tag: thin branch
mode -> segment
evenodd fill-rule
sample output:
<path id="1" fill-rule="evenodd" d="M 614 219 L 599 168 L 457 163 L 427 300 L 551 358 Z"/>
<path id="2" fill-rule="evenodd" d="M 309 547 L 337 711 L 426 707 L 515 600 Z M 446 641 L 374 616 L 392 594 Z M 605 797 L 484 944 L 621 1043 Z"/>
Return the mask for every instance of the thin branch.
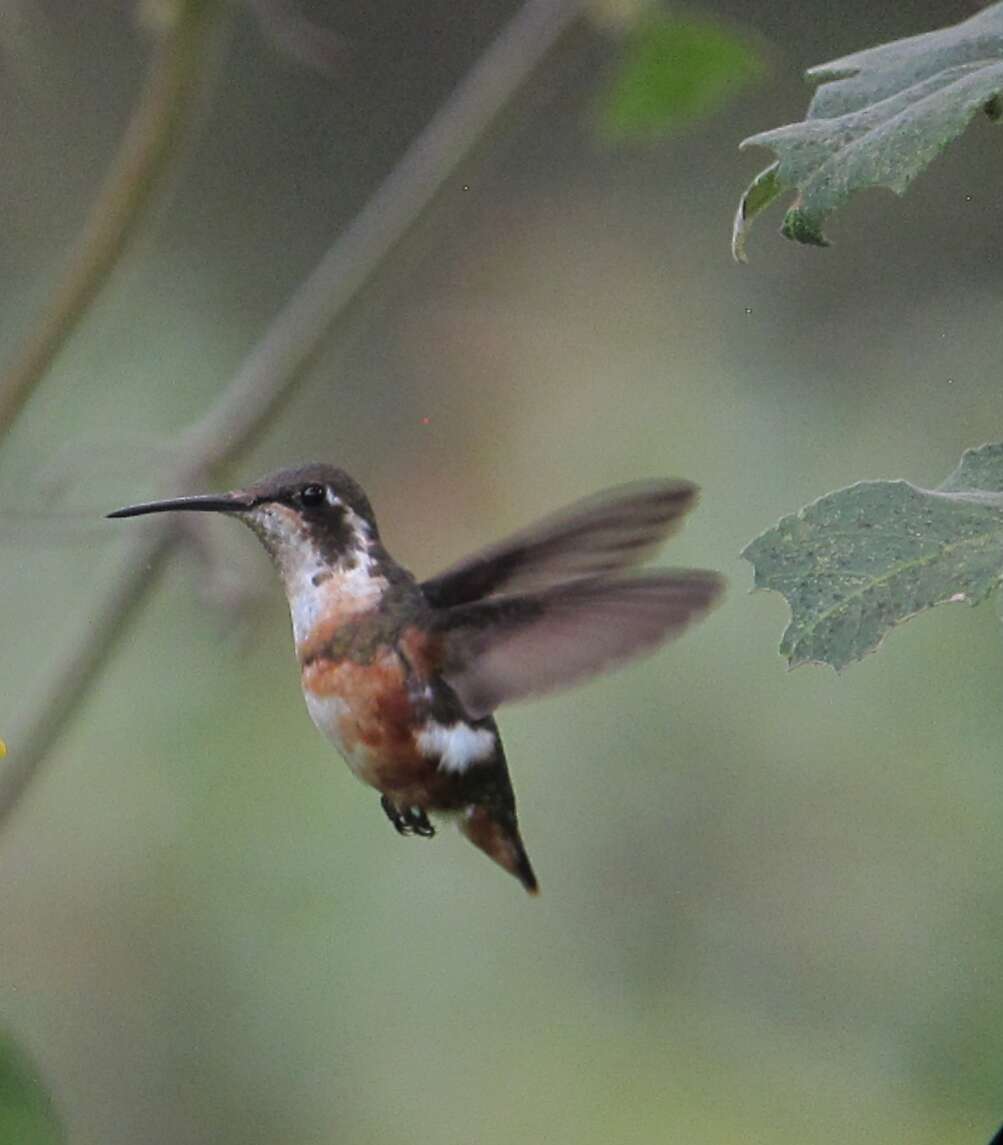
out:
<path id="1" fill-rule="evenodd" d="M 167 11 L 164 26 L 157 31 L 158 38 L 142 92 L 118 150 L 65 269 L 34 329 L 30 331 L 13 364 L 0 377 L 0 439 L 9 431 L 35 386 L 40 382 L 118 263 L 164 175 L 185 129 L 198 91 L 198 76 L 208 40 L 208 27 L 218 6 L 216 0 L 177 0 Z"/>
<path id="2" fill-rule="evenodd" d="M 192 431 L 186 446 L 194 456 L 216 463 L 234 458 L 270 420 L 277 404 L 288 396 L 290 387 L 304 375 L 324 343 L 324 336 L 482 136 L 503 107 L 510 101 L 581 11 L 584 0 L 529 0 L 490 46 L 404 154 L 398 164 L 329 249 L 323 259 L 270 326 L 214 407 Z"/>
<path id="3" fill-rule="evenodd" d="M 72 645 L 59 653 L 55 667 L 36 700 L 22 715 L 21 721 L 10 730 L 7 758 L 0 763 L 0 828 L 5 823 L 38 771 L 48 752 L 108 660 L 118 639 L 131 623 L 162 565 L 171 545 L 170 533 L 143 529 L 125 548 L 108 587 L 102 594 Z"/>
<path id="4" fill-rule="evenodd" d="M 316 269 L 281 311 L 212 408 L 182 437 L 180 463 L 171 476 L 171 496 L 196 490 L 207 470 L 238 455 L 270 421 L 276 408 L 311 365 L 332 325 L 415 221 L 439 189 L 578 16 L 584 0 L 527 0 L 418 137 L 378 190 L 334 243 Z M 111 655 L 170 553 L 177 535 L 170 522 L 151 522 L 128 548 L 78 638 L 59 658 L 57 667 L 9 735 L 9 759 L 0 769 L 0 827 L 4 824 Z"/>

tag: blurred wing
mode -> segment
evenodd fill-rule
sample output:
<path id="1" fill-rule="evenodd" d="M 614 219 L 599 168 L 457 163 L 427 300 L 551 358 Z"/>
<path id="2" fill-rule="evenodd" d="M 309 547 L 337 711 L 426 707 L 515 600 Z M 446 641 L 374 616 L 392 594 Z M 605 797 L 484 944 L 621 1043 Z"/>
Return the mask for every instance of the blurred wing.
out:
<path id="1" fill-rule="evenodd" d="M 685 481 L 661 480 L 624 485 L 579 502 L 455 565 L 420 586 L 429 602 L 436 608 L 449 608 L 498 594 L 542 588 L 564 582 L 607 575 L 647 559 L 681 524 L 681 518 L 696 504 L 698 487 Z"/>
<path id="2" fill-rule="evenodd" d="M 436 619 L 443 676 L 455 691 L 469 715 L 476 718 L 488 714 L 505 702 L 562 688 L 622 661 L 652 651 L 658 644 L 681 634 L 690 623 L 700 618 L 720 599 L 725 583 L 718 574 L 705 570 L 675 570 L 610 580 L 582 580 L 535 593 L 474 603 L 445 611 Z"/>

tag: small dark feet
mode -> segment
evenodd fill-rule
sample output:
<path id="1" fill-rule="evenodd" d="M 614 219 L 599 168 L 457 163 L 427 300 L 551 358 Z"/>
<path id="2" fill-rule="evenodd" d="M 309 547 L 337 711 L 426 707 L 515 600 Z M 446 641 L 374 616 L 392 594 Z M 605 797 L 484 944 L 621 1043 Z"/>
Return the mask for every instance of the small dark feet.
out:
<path id="1" fill-rule="evenodd" d="M 422 808 L 416 806 L 401 808 L 394 804 L 385 794 L 381 799 L 381 805 L 385 813 L 398 833 L 403 836 L 416 835 L 420 837 L 429 838 L 435 835 L 435 829 Z"/>

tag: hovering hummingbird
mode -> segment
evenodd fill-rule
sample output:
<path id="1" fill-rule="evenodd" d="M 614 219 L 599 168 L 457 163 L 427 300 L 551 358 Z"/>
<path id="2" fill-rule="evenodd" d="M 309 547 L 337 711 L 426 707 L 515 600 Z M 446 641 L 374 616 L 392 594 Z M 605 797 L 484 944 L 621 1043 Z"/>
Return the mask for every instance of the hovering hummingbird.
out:
<path id="1" fill-rule="evenodd" d="M 331 739 L 358 778 L 380 791 L 383 810 L 400 835 L 434 835 L 428 812 L 454 813 L 466 837 L 535 894 L 537 881 L 519 833 L 513 789 L 493 711 L 503 703 L 566 686 L 675 637 L 717 603 L 725 582 L 708 570 L 624 571 L 645 559 L 676 529 L 697 500 L 697 486 L 674 479 L 627 484 L 576 504 L 420 582 L 385 551 L 368 497 L 348 473 L 326 464 L 314 464 L 274 473 L 251 485 L 227 493 L 138 504 L 108 514 L 114 518 L 169 511 L 209 511 L 235 515 L 256 533 L 276 565 L 288 598 L 304 696 L 314 724 Z"/>

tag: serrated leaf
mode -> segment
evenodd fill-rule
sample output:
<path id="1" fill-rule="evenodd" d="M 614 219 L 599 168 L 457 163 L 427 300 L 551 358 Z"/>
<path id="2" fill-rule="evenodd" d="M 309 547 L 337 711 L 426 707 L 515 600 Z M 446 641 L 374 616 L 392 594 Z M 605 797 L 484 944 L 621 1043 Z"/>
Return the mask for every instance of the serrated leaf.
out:
<path id="1" fill-rule="evenodd" d="M 828 663 L 837 670 L 875 650 L 891 628 L 921 611 L 948 602 L 980 603 L 996 588 L 1003 576 L 1003 442 L 967 451 L 955 471 L 936 489 L 923 489 L 905 481 L 868 481 L 833 492 L 783 520 L 751 542 L 741 554 L 755 566 L 755 586 L 781 592 L 791 607 L 791 619 L 779 647 L 792 667 L 808 662 Z"/>
<path id="2" fill-rule="evenodd" d="M 859 189 L 882 186 L 902 195 L 911 182 L 981 110 L 996 122 L 1003 108 L 1003 0 L 959 24 L 881 45 L 811 69 L 807 78 L 819 85 L 803 121 L 751 136 L 740 147 L 763 146 L 773 151 L 778 162 L 771 166 L 778 191 L 796 191 L 798 198 L 785 217 L 781 233 L 800 242 L 827 245 L 823 230 L 825 219 Z M 742 262 L 747 226 L 755 212 L 745 206 L 762 178 L 761 174 L 747 190 L 740 205 L 733 240 L 733 254 Z"/>
<path id="3" fill-rule="evenodd" d="M 60 1145 L 65 1139 L 50 1097 L 35 1068 L 21 1049 L 6 1035 L 0 1033 L 0 1142 L 21 1145 Z"/>
<path id="4" fill-rule="evenodd" d="M 663 136 L 682 124 L 713 111 L 763 70 L 759 57 L 749 41 L 719 22 L 671 15 L 657 11 L 648 13 L 633 23 L 624 44 L 621 62 L 611 85 L 600 98 L 597 117 L 599 134 L 609 142 L 646 141 Z"/>

